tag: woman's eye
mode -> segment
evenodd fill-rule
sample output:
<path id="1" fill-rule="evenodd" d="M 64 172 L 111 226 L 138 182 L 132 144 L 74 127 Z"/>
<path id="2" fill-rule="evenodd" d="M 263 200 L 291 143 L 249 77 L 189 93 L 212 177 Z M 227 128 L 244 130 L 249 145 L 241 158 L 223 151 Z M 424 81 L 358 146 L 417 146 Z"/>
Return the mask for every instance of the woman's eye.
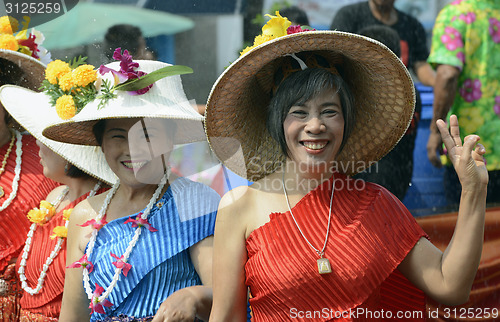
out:
<path id="1" fill-rule="evenodd" d="M 322 113 L 326 115 L 335 115 L 339 112 L 337 110 L 329 109 L 325 110 Z"/>
<path id="2" fill-rule="evenodd" d="M 306 112 L 302 110 L 293 110 L 295 111 L 291 111 L 290 114 L 297 116 L 303 116 L 307 115 L 307 112 Z"/>

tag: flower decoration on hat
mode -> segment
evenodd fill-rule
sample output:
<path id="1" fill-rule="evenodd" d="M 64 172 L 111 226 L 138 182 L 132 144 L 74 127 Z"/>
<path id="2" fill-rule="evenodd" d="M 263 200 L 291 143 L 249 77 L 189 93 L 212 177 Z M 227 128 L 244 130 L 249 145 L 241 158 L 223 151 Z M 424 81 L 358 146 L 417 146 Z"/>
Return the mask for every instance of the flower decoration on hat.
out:
<path id="1" fill-rule="evenodd" d="M 281 37 L 292 34 L 312 30 L 316 30 L 307 26 L 291 25 L 291 23 L 286 17 L 282 17 L 279 13 L 279 11 L 276 11 L 274 16 L 266 14 L 267 17 L 271 18 L 262 28 L 262 34 L 255 37 L 253 45 L 245 48 L 240 54 L 243 55 L 258 46 L 271 40 Z"/>
<path id="2" fill-rule="evenodd" d="M 26 16 L 21 24 L 21 30 L 18 29 L 20 25 L 18 20 L 10 16 L 2 16 L 0 19 L 0 49 L 10 50 L 22 53 L 41 61 L 42 63 L 46 64 L 51 61 L 50 53 L 42 45 L 45 39 L 42 33 L 32 28 L 30 33 L 28 33 L 28 26 L 30 21 L 30 17 Z"/>
<path id="3" fill-rule="evenodd" d="M 131 95 L 144 95 L 153 87 L 155 82 L 165 77 L 185 74 L 194 72 L 190 67 L 177 65 L 164 67 L 148 74 L 137 69 L 141 66 L 135 61 L 126 49 L 122 53 L 121 48 L 117 48 L 112 57 L 120 63 L 120 70 L 115 70 L 106 66 L 102 65 L 96 70 L 94 66 L 85 63 L 86 57 L 80 57 L 69 63 L 57 60 L 48 64 L 45 75 L 46 79 L 42 83 L 41 89 L 51 98 L 50 105 L 55 106 L 58 116 L 64 120 L 71 119 L 77 114 L 89 103 L 95 100 L 99 100 L 98 108 L 104 108 L 108 101 L 117 97 L 117 91 L 123 91 Z"/>

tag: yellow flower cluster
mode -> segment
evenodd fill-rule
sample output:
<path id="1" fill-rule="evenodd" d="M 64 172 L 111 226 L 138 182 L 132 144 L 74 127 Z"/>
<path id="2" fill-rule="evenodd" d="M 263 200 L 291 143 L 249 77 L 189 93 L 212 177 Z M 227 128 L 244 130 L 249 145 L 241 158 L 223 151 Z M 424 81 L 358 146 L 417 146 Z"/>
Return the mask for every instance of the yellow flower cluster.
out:
<path id="1" fill-rule="evenodd" d="M 51 239 L 60 238 L 66 238 L 67 236 L 67 228 L 64 226 L 57 226 L 53 229 L 53 233 L 50 237 Z"/>
<path id="2" fill-rule="evenodd" d="M 72 95 L 63 95 L 57 99 L 56 104 L 56 111 L 59 117 L 64 120 L 67 120 L 75 116 L 77 111 L 76 105 Z"/>
<path id="3" fill-rule="evenodd" d="M 58 80 L 59 79 L 64 75 L 70 73 L 71 73 L 71 68 L 68 63 L 64 62 L 60 60 L 54 60 L 48 64 L 45 73 L 45 78 L 52 84 L 57 84 Z"/>
<path id="4" fill-rule="evenodd" d="M 54 85 L 55 88 L 59 87 L 64 93 L 62 96 L 59 90 L 52 91 L 53 100 L 55 101 L 56 112 L 61 119 L 67 120 L 75 116 L 78 111 L 77 100 L 75 102 L 75 97 L 81 94 L 85 88 L 94 83 L 97 78 L 97 72 L 93 66 L 88 64 L 80 65 L 74 69 L 67 63 L 60 60 L 56 60 L 48 63 L 45 73 L 46 82 L 50 83 L 50 86 Z"/>
<path id="5" fill-rule="evenodd" d="M 287 30 L 291 23 L 286 17 L 282 17 L 279 13 L 279 11 L 276 11 L 274 16 L 267 14 L 265 15 L 271 18 L 262 28 L 262 34 L 255 37 L 253 45 L 245 48 L 240 54 L 243 55 L 245 54 L 254 48 L 260 45 L 273 39 L 281 37 L 287 35 Z"/>
<path id="6" fill-rule="evenodd" d="M 69 221 L 70 216 L 72 212 L 73 208 L 69 208 L 71 209 L 67 209 L 63 211 L 63 218 L 67 221 Z"/>
<path id="7" fill-rule="evenodd" d="M 3 34 L 8 34 L 13 35 L 18 30 L 19 24 L 18 20 L 12 17 L 8 16 L 3 16 L 1 17 L 0 18 L 0 33 Z"/>
<path id="8" fill-rule="evenodd" d="M 17 51 L 19 48 L 18 42 L 16 38 L 11 34 L 1 34 L 0 37 L 0 48 L 14 51 Z"/>
<path id="9" fill-rule="evenodd" d="M 40 203 L 39 208 L 33 208 L 33 209 L 29 211 L 27 216 L 30 221 L 37 224 L 42 225 L 44 224 L 51 218 L 55 215 L 55 209 L 52 204 L 44 200 L 43 199 Z"/>
<path id="10" fill-rule="evenodd" d="M 94 68 L 94 66 L 86 64 L 87 65 L 82 65 L 73 70 L 72 74 L 72 78 L 74 82 L 74 85 L 82 87 L 84 87 L 91 83 L 95 82 L 97 78 L 97 72 Z"/>

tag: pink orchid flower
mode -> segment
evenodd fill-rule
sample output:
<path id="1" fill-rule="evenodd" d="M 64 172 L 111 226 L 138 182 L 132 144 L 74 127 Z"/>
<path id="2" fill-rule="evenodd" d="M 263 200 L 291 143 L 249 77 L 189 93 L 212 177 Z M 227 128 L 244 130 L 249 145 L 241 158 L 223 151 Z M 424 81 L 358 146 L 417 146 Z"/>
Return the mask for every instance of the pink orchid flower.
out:
<path id="1" fill-rule="evenodd" d="M 139 227 L 143 227 L 147 228 L 150 232 L 154 232 L 159 231 L 153 227 L 148 221 L 147 219 L 142 219 L 141 216 L 142 213 L 139 213 L 135 220 L 129 217 L 123 224 L 132 223 L 132 228 Z"/>
<path id="2" fill-rule="evenodd" d="M 66 267 L 69 268 L 74 268 L 83 267 L 83 268 L 88 270 L 88 273 L 91 273 L 93 270 L 93 266 L 92 262 L 88 261 L 87 255 L 85 254 L 82 258 Z"/>
<path id="3" fill-rule="evenodd" d="M 118 260 L 119 261 L 112 262 L 113 265 L 120 269 L 121 268 L 123 273 L 126 278 L 127 275 L 129 270 L 131 269 L 132 265 L 126 262 L 124 262 L 124 255 L 123 255 L 120 257 L 112 253 L 110 253 L 111 257 L 112 257 Z"/>
<path id="4" fill-rule="evenodd" d="M 77 225 L 83 227 L 89 226 L 92 226 L 93 229 L 97 229 L 97 230 L 101 229 L 104 225 L 108 223 L 104 218 L 98 221 L 97 221 L 94 219 L 89 220 L 82 224 L 83 225 Z"/>
<path id="5" fill-rule="evenodd" d="M 134 70 L 139 67 L 138 63 L 133 61 L 132 57 L 126 49 L 121 54 L 121 48 L 116 48 L 113 55 L 113 59 L 120 61 L 120 70 L 118 71 L 112 69 L 105 66 L 101 65 L 99 69 L 100 74 L 103 75 L 109 72 L 112 73 L 115 81 L 115 85 L 120 84 L 131 79 L 140 78 L 148 73 Z M 140 95 L 144 94 L 149 91 L 153 84 L 136 91 L 128 91 L 127 93 L 131 95 Z"/>
<path id="6" fill-rule="evenodd" d="M 113 305 L 109 300 L 105 299 L 101 301 L 99 301 L 99 296 L 103 293 L 104 289 L 104 288 L 95 283 L 96 288 L 93 294 L 89 307 L 91 309 L 91 313 L 97 312 L 95 313 L 105 314 L 105 312 L 103 306 L 108 307 L 114 306 Z"/>

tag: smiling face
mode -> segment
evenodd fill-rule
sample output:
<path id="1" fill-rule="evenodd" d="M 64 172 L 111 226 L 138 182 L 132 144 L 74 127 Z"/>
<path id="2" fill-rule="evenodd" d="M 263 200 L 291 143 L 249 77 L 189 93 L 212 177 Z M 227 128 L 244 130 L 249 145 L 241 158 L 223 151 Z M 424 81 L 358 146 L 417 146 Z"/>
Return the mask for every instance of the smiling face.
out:
<path id="1" fill-rule="evenodd" d="M 332 89 L 325 89 L 314 96 L 303 104 L 295 104 L 290 108 L 283 124 L 288 156 L 291 161 L 298 163 L 299 169 L 309 172 L 322 172 L 327 170 L 331 165 L 340 149 L 343 138 L 344 128 L 344 118 L 338 93 Z"/>
<path id="2" fill-rule="evenodd" d="M 165 120 L 155 119 L 143 119 L 134 118 L 130 119 L 116 119 L 106 120 L 102 142 L 102 148 L 109 166 L 118 177 L 122 183 L 132 186 L 141 186 L 145 184 L 158 184 L 164 173 L 167 166 L 169 154 L 172 149 L 172 131 Z"/>
<path id="3" fill-rule="evenodd" d="M 39 150 L 40 162 L 43 167 L 43 173 L 46 177 L 51 179 L 57 182 L 63 183 L 66 177 L 65 168 L 67 161 L 37 140 L 36 142 L 40 149 Z"/>

